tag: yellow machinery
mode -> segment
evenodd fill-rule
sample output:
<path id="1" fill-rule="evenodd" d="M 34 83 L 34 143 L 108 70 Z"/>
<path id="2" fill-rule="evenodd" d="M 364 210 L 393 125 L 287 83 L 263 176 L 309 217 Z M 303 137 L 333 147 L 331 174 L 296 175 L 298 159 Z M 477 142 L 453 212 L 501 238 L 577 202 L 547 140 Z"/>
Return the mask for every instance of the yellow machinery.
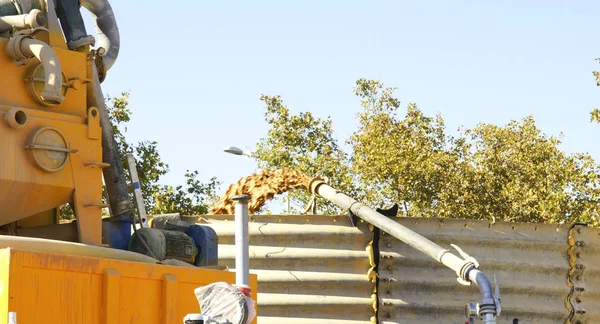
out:
<path id="1" fill-rule="evenodd" d="M 93 54 L 87 45 L 74 50 L 68 49 L 55 14 L 48 17 L 44 14 L 52 11 L 41 6 L 51 3 L 25 8 L 26 14 L 20 15 L 23 22 L 10 38 L 0 38 L 0 70 L 0 110 L 4 115 L 3 122 L 0 127 L 0 205 L 3 211 L 0 220 L 2 225 L 12 224 L 13 232 L 19 224 L 40 226 L 58 224 L 56 214 L 52 212 L 61 205 L 71 202 L 76 214 L 80 241 L 89 244 L 102 244 L 102 168 L 106 166 L 102 161 L 102 144 L 99 109 L 88 105 L 89 88 L 93 83 Z M 6 22 L 0 25 L 0 31 L 8 29 Z M 12 1 L 5 1 L 14 7 Z"/>
<path id="2" fill-rule="evenodd" d="M 112 131 L 100 85 L 117 58 L 120 45 L 117 25 L 108 0 L 0 0 L 0 235 L 0 324 L 17 322 L 11 316 L 21 314 L 19 323 L 181 323 L 185 314 L 199 312 L 194 288 L 218 281 L 233 283 L 234 278 L 230 272 L 196 268 L 216 264 L 216 234 L 208 229 L 194 224 L 138 229 L 132 237 L 131 229 L 136 227 L 120 157 Z M 95 18 L 98 42 L 86 33 L 79 6 L 85 7 Z M 60 224 L 58 207 L 70 203 L 76 217 L 74 223 Z M 103 177 L 111 205 L 103 203 Z M 112 217 L 102 219 L 102 208 L 110 207 Z M 251 290 L 256 300 L 256 276 L 251 276 Z"/>

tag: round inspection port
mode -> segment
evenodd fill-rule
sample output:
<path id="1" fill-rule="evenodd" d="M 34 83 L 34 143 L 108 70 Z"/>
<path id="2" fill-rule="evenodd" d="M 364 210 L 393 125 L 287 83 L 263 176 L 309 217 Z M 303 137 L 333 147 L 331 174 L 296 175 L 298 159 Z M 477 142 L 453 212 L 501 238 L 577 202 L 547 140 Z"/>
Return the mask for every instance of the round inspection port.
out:
<path id="1" fill-rule="evenodd" d="M 7 112 L 5 116 L 5 120 L 8 124 L 10 126 L 13 128 L 18 129 L 23 127 L 27 122 L 28 118 L 26 113 L 22 110 L 17 108 L 13 108 Z"/>

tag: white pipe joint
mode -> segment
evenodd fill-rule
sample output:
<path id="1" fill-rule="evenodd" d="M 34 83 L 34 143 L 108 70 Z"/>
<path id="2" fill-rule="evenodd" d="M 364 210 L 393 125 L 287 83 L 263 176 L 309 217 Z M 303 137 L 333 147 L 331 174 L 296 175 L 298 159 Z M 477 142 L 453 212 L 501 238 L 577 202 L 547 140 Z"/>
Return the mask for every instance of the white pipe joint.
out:
<path id="1" fill-rule="evenodd" d="M 58 57 L 51 47 L 47 44 L 34 38 L 33 35 L 36 31 L 43 30 L 41 28 L 30 30 L 25 30 L 15 33 L 14 37 L 7 43 L 7 52 L 17 65 L 25 65 L 31 58 L 36 57 L 41 63 L 44 69 L 45 81 L 45 88 L 40 94 L 41 99 L 48 104 L 55 105 L 61 104 L 64 99 L 62 92 L 63 84 L 62 75 L 62 71 Z"/>
<path id="2" fill-rule="evenodd" d="M 45 25 L 45 17 L 43 12 L 37 9 L 33 9 L 27 14 L 0 17 L 0 32 L 4 32 L 9 31 L 13 28 L 20 29 L 31 29 L 40 27 Z"/>
<path id="3" fill-rule="evenodd" d="M 249 195 L 238 195 L 231 198 L 235 201 L 235 237 L 236 259 L 236 284 L 240 286 L 250 286 L 249 277 L 249 238 L 248 225 L 249 219 L 248 208 L 248 204 L 250 197 Z"/>

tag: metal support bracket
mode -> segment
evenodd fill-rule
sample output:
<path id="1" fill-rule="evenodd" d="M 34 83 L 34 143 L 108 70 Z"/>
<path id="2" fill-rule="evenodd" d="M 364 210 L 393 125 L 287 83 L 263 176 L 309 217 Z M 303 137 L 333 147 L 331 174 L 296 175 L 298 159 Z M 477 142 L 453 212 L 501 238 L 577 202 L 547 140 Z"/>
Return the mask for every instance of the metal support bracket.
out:
<path id="1" fill-rule="evenodd" d="M 357 227 L 358 225 L 359 220 L 358 216 L 357 216 L 350 210 L 348 210 L 348 215 L 350 222 L 353 227 Z"/>

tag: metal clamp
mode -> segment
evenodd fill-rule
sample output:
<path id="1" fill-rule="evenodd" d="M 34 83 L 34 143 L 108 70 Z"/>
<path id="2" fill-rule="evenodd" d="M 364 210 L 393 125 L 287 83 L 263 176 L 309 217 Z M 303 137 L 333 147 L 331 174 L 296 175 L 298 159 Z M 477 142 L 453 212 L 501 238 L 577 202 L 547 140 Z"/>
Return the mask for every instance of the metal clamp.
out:
<path id="1" fill-rule="evenodd" d="M 465 252 L 458 246 L 454 244 L 450 244 L 460 255 L 466 262 L 466 264 L 472 264 L 475 268 L 479 268 L 479 264 L 477 260 L 473 257 L 469 255 Z M 457 281 L 461 284 L 466 286 L 470 286 L 471 282 L 467 280 L 460 275 L 458 276 Z M 466 276 L 466 272 L 462 274 Z"/>
<path id="2" fill-rule="evenodd" d="M 34 36 L 39 32 L 49 32 L 49 30 L 45 28 L 41 27 L 31 29 L 27 29 L 16 32 L 6 45 L 6 49 L 9 55 L 13 60 L 17 66 L 21 66 L 27 64 L 30 58 L 22 52 L 21 48 L 20 48 L 22 40 L 26 38 L 34 39 Z"/>

